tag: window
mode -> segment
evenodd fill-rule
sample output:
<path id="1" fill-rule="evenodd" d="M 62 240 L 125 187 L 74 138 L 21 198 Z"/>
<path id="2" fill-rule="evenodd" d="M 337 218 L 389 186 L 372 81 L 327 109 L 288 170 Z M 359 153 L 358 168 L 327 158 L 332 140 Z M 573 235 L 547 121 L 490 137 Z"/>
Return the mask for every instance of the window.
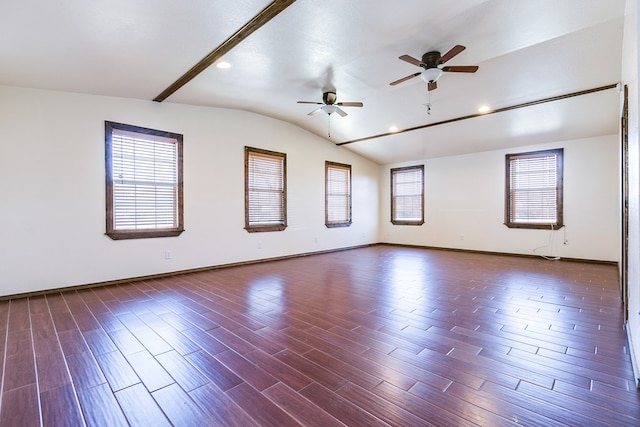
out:
<path id="1" fill-rule="evenodd" d="M 183 221 L 182 166 L 182 135 L 106 121 L 105 125 L 106 167 L 106 234 L 113 239 L 127 239 L 178 236 L 184 231 Z"/>
<path id="2" fill-rule="evenodd" d="M 325 166 L 325 225 L 330 228 L 351 226 L 351 166 L 343 164 L 326 161 Z"/>
<path id="3" fill-rule="evenodd" d="M 286 154 L 248 147 L 245 147 L 245 229 L 249 232 L 276 231 L 284 230 L 287 226 L 286 207 Z"/>
<path id="4" fill-rule="evenodd" d="M 396 225 L 420 225 L 424 223 L 423 207 L 424 205 L 424 165 L 391 169 L 391 222 Z"/>
<path id="5" fill-rule="evenodd" d="M 511 228 L 558 229 L 563 226 L 563 149 L 556 149 L 543 151 L 506 155 L 506 176 L 505 225 Z"/>

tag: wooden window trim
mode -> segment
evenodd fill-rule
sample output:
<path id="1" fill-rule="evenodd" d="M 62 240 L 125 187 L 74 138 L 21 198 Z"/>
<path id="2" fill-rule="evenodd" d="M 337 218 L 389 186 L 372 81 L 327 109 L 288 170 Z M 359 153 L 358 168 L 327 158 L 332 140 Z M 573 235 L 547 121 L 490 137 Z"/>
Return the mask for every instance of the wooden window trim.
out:
<path id="1" fill-rule="evenodd" d="M 351 165 L 328 161 L 325 161 L 325 226 L 328 228 L 349 227 L 352 223 L 352 170 Z M 348 200 L 348 219 L 345 221 L 330 221 L 329 218 L 329 175 L 329 171 L 331 168 L 347 170 L 348 172 L 348 186 L 347 190 Z"/>
<path id="2" fill-rule="evenodd" d="M 391 208 L 391 223 L 395 225 L 415 225 L 419 226 L 424 224 L 424 165 L 417 165 L 415 166 L 411 166 L 396 168 L 392 168 L 390 171 L 390 178 Z M 421 218 L 418 220 L 401 220 L 395 219 L 394 214 L 396 207 L 396 198 L 394 194 L 394 175 L 408 170 L 420 170 L 422 184 L 421 187 L 421 200 L 420 204 L 421 208 Z"/>
<path id="3" fill-rule="evenodd" d="M 248 232 L 261 232 L 282 231 L 287 228 L 287 172 L 286 153 L 282 153 L 268 150 L 245 146 L 245 230 Z M 250 194 L 249 179 L 250 171 L 249 164 L 250 156 L 253 154 L 264 155 L 281 159 L 283 172 L 282 179 L 282 212 L 283 216 L 281 222 L 265 225 L 259 225 L 251 224 L 250 211 L 250 201 L 249 192 Z"/>
<path id="4" fill-rule="evenodd" d="M 184 231 L 183 196 L 183 135 L 175 133 L 145 128 L 137 126 L 105 121 L 105 134 L 106 196 L 106 235 L 115 240 L 167 237 L 179 236 Z M 138 230 L 132 229 L 116 229 L 114 218 L 114 190 L 112 138 L 114 130 L 118 130 L 173 139 L 176 141 L 177 153 L 176 218 L 177 226 L 170 228 L 142 229 Z"/>
<path id="5" fill-rule="evenodd" d="M 557 230 L 563 227 L 563 180 L 564 158 L 563 148 L 554 149 L 512 154 L 505 155 L 505 203 L 504 207 L 505 219 L 504 223 L 508 228 Z M 552 223 L 528 223 L 512 221 L 512 216 L 511 177 L 511 161 L 517 158 L 532 157 L 530 158 L 547 156 L 551 154 L 556 155 L 556 222 Z"/>

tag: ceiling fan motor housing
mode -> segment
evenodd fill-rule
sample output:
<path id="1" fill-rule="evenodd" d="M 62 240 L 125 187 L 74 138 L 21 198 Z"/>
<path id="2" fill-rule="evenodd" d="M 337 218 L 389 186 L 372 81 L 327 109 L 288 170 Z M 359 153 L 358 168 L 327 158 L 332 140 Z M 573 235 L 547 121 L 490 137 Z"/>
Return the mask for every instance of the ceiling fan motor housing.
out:
<path id="1" fill-rule="evenodd" d="M 440 52 L 436 51 L 426 52 L 422 57 L 422 62 L 427 66 L 424 68 L 436 68 L 439 63 L 441 56 Z"/>
<path id="2" fill-rule="evenodd" d="M 333 105 L 337 99 L 337 97 L 336 92 L 328 91 L 323 93 L 323 102 L 328 105 Z"/>

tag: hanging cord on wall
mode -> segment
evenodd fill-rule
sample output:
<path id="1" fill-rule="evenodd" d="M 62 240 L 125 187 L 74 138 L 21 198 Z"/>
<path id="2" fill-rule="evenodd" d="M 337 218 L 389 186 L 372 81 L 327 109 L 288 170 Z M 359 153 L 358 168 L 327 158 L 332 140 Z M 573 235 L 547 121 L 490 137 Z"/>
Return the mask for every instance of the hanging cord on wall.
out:
<path id="1" fill-rule="evenodd" d="M 547 245 L 541 246 L 534 249 L 533 253 L 545 259 L 550 260 L 558 260 L 562 259 L 558 256 L 551 256 L 538 253 L 539 250 L 547 248 L 553 253 L 553 245 L 555 240 L 555 236 L 552 224 L 550 227 L 550 232 L 548 241 Z M 565 243 L 566 241 L 566 228 L 565 230 Z"/>

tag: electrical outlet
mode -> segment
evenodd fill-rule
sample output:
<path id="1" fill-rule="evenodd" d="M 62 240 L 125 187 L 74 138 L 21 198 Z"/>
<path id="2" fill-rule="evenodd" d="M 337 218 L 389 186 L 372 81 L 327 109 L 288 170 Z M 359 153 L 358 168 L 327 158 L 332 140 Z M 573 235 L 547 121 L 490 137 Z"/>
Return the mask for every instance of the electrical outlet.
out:
<path id="1" fill-rule="evenodd" d="M 257 242 L 257 247 L 258 249 L 262 249 L 262 242 L 260 241 Z"/>
<path id="2" fill-rule="evenodd" d="M 164 258 L 167 260 L 172 259 L 172 252 L 168 250 L 166 250 L 164 254 Z"/>

